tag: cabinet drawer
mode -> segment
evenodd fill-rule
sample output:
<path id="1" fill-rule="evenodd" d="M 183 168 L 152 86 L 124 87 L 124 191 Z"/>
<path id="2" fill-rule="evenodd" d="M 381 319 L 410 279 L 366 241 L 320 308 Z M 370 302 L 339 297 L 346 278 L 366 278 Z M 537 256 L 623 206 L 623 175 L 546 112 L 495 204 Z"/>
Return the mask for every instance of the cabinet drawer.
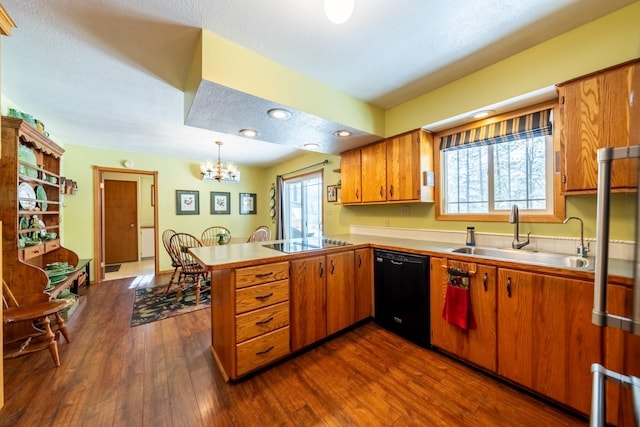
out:
<path id="1" fill-rule="evenodd" d="M 237 375 L 239 376 L 266 365 L 289 354 L 290 353 L 289 340 L 289 326 L 285 327 L 244 342 L 236 346 L 237 358 Z"/>
<path id="2" fill-rule="evenodd" d="M 60 241 L 59 239 L 55 239 L 57 240 L 47 241 L 44 243 L 45 247 L 45 252 L 48 252 L 52 250 L 56 249 L 60 247 Z"/>
<path id="3" fill-rule="evenodd" d="M 236 291 L 236 314 L 239 314 L 256 309 L 269 306 L 280 302 L 287 301 L 289 296 L 289 279 L 271 283 L 255 286 L 240 289 Z"/>
<path id="4" fill-rule="evenodd" d="M 44 254 L 45 252 L 45 245 L 43 244 L 39 244 L 30 247 L 24 248 L 23 253 L 24 260 L 36 257 Z"/>
<path id="5" fill-rule="evenodd" d="M 284 302 L 275 305 L 236 316 L 236 342 L 238 343 L 285 326 L 289 325 L 289 302 Z"/>
<path id="6" fill-rule="evenodd" d="M 276 263 L 261 265 L 253 267 L 242 268 L 236 269 L 236 288 L 241 288 L 254 285 L 286 279 L 289 277 L 289 262 L 282 262 L 280 263 Z"/>

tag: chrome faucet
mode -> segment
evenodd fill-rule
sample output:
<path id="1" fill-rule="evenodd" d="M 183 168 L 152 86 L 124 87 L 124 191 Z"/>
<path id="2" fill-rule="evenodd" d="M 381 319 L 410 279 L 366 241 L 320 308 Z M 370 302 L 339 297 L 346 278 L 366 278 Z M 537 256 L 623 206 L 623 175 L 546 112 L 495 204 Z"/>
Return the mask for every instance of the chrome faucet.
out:
<path id="1" fill-rule="evenodd" d="M 517 205 L 513 205 L 509 217 L 509 223 L 514 224 L 514 239 L 512 243 L 512 249 L 520 249 L 530 243 L 529 237 L 531 232 L 527 233 L 527 240 L 521 242 L 519 239 L 519 211 Z"/>
<path id="2" fill-rule="evenodd" d="M 583 221 L 578 217 L 573 216 L 566 218 L 563 222 L 563 224 L 565 224 L 570 220 L 574 219 L 580 222 L 580 244 L 577 248 L 577 253 L 579 257 L 585 258 L 590 250 L 589 244 L 589 242 L 585 248 L 584 243 L 584 239 L 583 235 L 584 233 L 584 228 Z"/>

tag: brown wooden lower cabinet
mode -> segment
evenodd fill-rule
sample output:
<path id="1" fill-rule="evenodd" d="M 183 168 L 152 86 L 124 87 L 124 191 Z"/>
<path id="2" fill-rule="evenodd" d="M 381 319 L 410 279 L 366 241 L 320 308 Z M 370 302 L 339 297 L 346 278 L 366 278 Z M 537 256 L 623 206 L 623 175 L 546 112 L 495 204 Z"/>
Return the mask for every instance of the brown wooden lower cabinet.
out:
<path id="1" fill-rule="evenodd" d="M 368 248 L 355 250 L 354 269 L 354 284 L 355 298 L 354 321 L 357 322 L 368 318 L 372 315 L 373 297 L 373 256 L 372 249 Z"/>
<path id="2" fill-rule="evenodd" d="M 291 350 L 297 351 L 330 335 L 346 328 L 371 315 L 373 280 L 372 252 L 368 248 L 308 257 L 291 261 L 290 292 L 291 332 Z"/>
<path id="3" fill-rule="evenodd" d="M 640 377 L 640 336 L 633 335 L 614 328 L 604 328 L 605 345 L 604 366 L 608 369 L 619 373 Z M 636 427 L 632 406 L 630 389 L 611 382 L 605 382 L 606 398 L 607 422 L 623 427 Z M 622 286 L 609 284 L 608 288 L 607 311 L 612 314 L 628 317 L 632 314 L 632 289 Z"/>
<path id="4" fill-rule="evenodd" d="M 445 351 L 585 414 L 590 412 L 592 379 L 590 367 L 592 363 L 603 363 L 603 330 L 590 323 L 594 288 L 592 282 L 472 263 L 456 262 L 442 258 L 431 258 L 431 320 L 432 344 Z M 445 322 L 442 313 L 447 275 L 445 266 L 463 268 L 471 273 L 470 292 L 472 311 L 477 324 L 475 329 L 464 331 Z"/>
<path id="5" fill-rule="evenodd" d="M 430 287 L 431 309 L 431 343 L 441 349 L 492 372 L 496 372 L 496 268 L 485 265 L 448 260 L 444 258 L 431 258 L 431 282 Z M 469 288 L 472 314 L 477 327 L 465 331 L 446 322 L 442 315 L 448 278 L 447 270 L 448 266 L 465 269 L 471 273 Z"/>
<path id="6" fill-rule="evenodd" d="M 591 311 L 594 285 L 590 282 L 499 268 L 498 280 L 498 374 L 586 414 L 590 413 L 591 389 L 591 363 L 602 363 L 602 332 L 591 323 Z"/>
<path id="7" fill-rule="evenodd" d="M 327 265 L 326 292 L 327 310 L 327 334 L 330 335 L 351 326 L 355 323 L 355 317 L 354 313 L 355 307 L 354 276 L 354 251 L 348 251 L 349 252 L 334 253 L 326 255 Z"/>
<path id="8" fill-rule="evenodd" d="M 296 351 L 322 339 L 327 336 L 326 307 L 326 256 L 320 255 L 291 261 L 290 290 L 291 346 L 292 351 Z"/>

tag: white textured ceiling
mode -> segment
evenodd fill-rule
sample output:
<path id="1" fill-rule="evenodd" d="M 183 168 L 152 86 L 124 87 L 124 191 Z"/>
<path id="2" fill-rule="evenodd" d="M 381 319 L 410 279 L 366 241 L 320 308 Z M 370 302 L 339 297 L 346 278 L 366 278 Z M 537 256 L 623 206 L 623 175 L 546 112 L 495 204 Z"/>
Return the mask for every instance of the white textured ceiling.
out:
<path id="1" fill-rule="evenodd" d="M 198 161 L 215 154 L 214 139 L 224 140 L 223 161 L 233 161 L 238 164 L 267 166 L 300 153 L 299 149 L 184 125 L 183 86 L 201 27 L 321 82 L 382 108 L 389 108 L 622 7 L 635 0 L 357 0 L 351 21 L 336 26 L 324 18 L 322 0 L 5 0 L 2 4 L 17 25 L 11 36 L 2 40 L 2 90 L 5 104 L 27 111 L 44 122 L 53 139 L 65 143 L 162 154 Z M 249 112 L 239 109 L 233 113 L 237 119 L 237 129 L 243 128 Z"/>

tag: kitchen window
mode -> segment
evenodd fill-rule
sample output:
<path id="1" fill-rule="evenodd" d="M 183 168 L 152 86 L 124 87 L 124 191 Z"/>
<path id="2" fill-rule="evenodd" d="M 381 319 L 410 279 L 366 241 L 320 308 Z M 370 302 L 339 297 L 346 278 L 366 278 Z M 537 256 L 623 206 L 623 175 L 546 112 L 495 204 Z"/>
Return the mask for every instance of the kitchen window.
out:
<path id="1" fill-rule="evenodd" d="M 558 215 L 564 216 L 564 205 L 560 214 L 556 213 L 555 180 L 553 168 L 554 140 L 552 130 L 553 108 L 545 108 L 482 121 L 451 131 L 435 134 L 440 144 L 439 150 L 440 178 L 438 205 L 439 219 L 456 219 L 503 220 L 513 205 L 517 205 L 523 215 L 535 216 L 538 220 L 543 217 L 552 218 Z"/>
<path id="2" fill-rule="evenodd" d="M 322 235 L 323 228 L 322 219 L 323 176 L 321 171 L 318 171 L 284 180 L 283 185 L 283 212 L 284 238 L 317 237 Z"/>

